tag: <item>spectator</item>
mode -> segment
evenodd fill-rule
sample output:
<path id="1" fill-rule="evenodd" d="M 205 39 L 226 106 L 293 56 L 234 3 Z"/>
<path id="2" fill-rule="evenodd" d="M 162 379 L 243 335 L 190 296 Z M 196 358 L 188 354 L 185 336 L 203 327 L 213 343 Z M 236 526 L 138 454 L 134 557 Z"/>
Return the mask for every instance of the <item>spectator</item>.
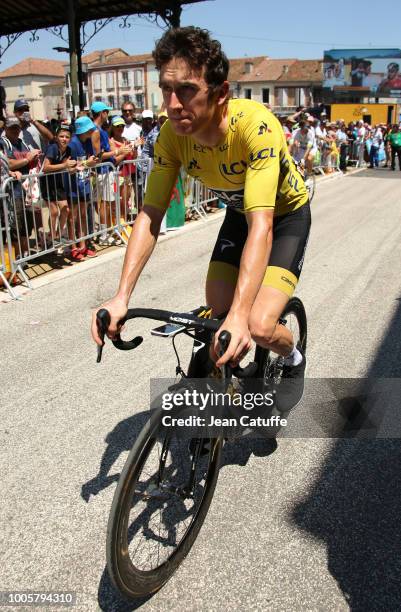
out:
<path id="1" fill-rule="evenodd" d="M 383 134 L 383 138 L 385 158 L 385 162 L 384 167 L 391 167 L 391 146 L 389 140 L 392 128 L 392 125 L 387 125 L 383 123 L 384 124 L 381 124 Z"/>
<path id="2" fill-rule="evenodd" d="M 124 118 L 116 116 L 111 120 L 111 134 L 110 141 L 111 145 L 115 151 L 115 156 L 116 164 L 119 164 L 123 161 L 134 160 L 137 156 L 137 151 L 139 140 L 134 143 L 130 143 L 123 137 L 123 133 L 125 126 Z M 127 222 L 127 210 L 132 188 L 131 175 L 135 173 L 135 165 L 126 163 L 121 166 L 119 179 L 119 183 L 121 211 L 121 223 L 125 226 Z"/>
<path id="3" fill-rule="evenodd" d="M 143 146 L 142 153 L 143 157 L 154 158 L 154 145 L 159 134 L 160 130 L 162 126 L 169 117 L 165 111 L 161 111 L 158 115 L 158 119 L 156 125 L 148 133 L 146 137 L 145 142 Z"/>
<path id="4" fill-rule="evenodd" d="M 153 126 L 154 116 L 152 111 L 148 109 L 147 109 L 142 112 L 141 118 L 142 116 L 142 134 L 141 134 L 145 140 L 147 136 L 153 128 Z"/>
<path id="5" fill-rule="evenodd" d="M 68 220 L 68 236 L 70 241 L 74 241 L 74 221 L 68 205 L 65 182 L 68 182 L 68 177 L 60 171 L 75 172 L 78 160 L 71 159 L 71 150 L 69 146 L 71 138 L 71 130 L 70 126 L 61 124 L 56 133 L 56 141 L 48 146 L 45 155 L 43 170 L 43 174 L 58 173 L 51 177 L 46 176 L 41 178 L 41 190 L 43 199 L 48 203 L 50 215 L 50 234 L 49 241 L 51 245 L 57 238 L 61 245 L 62 241 L 62 233 Z M 60 245 L 59 253 L 63 252 Z"/>
<path id="6" fill-rule="evenodd" d="M 34 150 L 40 149 L 43 153 L 49 142 L 53 141 L 53 134 L 43 125 L 31 117 L 29 103 L 23 99 L 18 99 L 14 105 L 14 114 L 19 119 L 22 131 L 22 140 L 28 145 L 29 149 Z"/>
<path id="7" fill-rule="evenodd" d="M 87 209 L 87 204 L 90 198 L 91 187 L 90 186 L 90 168 L 95 166 L 100 160 L 94 156 L 91 141 L 91 137 L 96 127 L 89 117 L 83 116 L 76 119 L 75 124 L 76 133 L 72 136 L 69 144 L 71 159 L 77 161 L 77 173 L 72 175 L 66 183 L 66 192 L 70 199 L 74 227 L 77 227 L 78 233 L 77 245 L 71 251 L 71 258 L 76 261 L 81 261 L 86 257 L 96 257 L 96 252 L 88 246 L 84 238 L 88 232 Z"/>
<path id="8" fill-rule="evenodd" d="M 21 133 L 21 126 L 18 118 L 12 116 L 7 118 L 5 128 L 5 132 L 0 139 L 1 147 L 8 159 L 9 167 L 11 172 L 19 171 L 23 174 L 36 167 L 40 158 L 41 151 L 37 149 L 31 150 L 20 137 Z M 21 183 L 19 180 L 13 186 L 9 203 L 9 212 L 12 219 L 12 240 L 18 254 L 22 257 L 24 252 L 29 250 L 28 240 L 34 226 L 33 213 L 30 209 L 26 208 Z"/>
<path id="9" fill-rule="evenodd" d="M 122 116 L 125 122 L 125 126 L 122 136 L 128 141 L 132 142 L 136 142 L 141 135 L 141 126 L 135 122 L 135 105 L 131 102 L 127 102 L 122 105 L 121 112 Z"/>
<path id="10" fill-rule="evenodd" d="M 296 161 L 306 165 L 307 171 L 312 173 L 313 163 L 313 157 L 311 153 L 314 143 L 314 138 L 312 133 L 305 121 L 301 121 L 299 124 L 299 129 L 294 132 L 290 147 L 290 152 Z"/>
<path id="11" fill-rule="evenodd" d="M 358 165 L 361 165 L 364 160 L 365 145 L 367 134 L 367 130 L 365 125 L 363 121 L 359 120 L 357 123 L 357 135 L 356 140 L 357 154 L 356 156 L 358 160 Z"/>
<path id="12" fill-rule="evenodd" d="M 401 133 L 398 125 L 393 125 L 390 133 L 388 137 L 388 141 L 391 148 L 391 170 L 395 172 L 395 162 L 397 156 L 398 158 L 398 162 L 399 170 L 401 170 Z"/>
<path id="13" fill-rule="evenodd" d="M 379 166 L 379 150 L 381 145 L 383 141 L 383 137 L 382 132 L 379 126 L 374 126 L 371 132 L 371 141 L 372 139 L 370 150 L 369 159 L 370 163 L 369 168 L 375 168 Z"/>
<path id="14" fill-rule="evenodd" d="M 327 158 L 330 152 L 331 144 L 328 139 L 327 134 L 327 130 L 326 128 L 327 124 L 326 120 L 322 119 L 319 123 L 319 121 L 316 122 L 315 133 L 316 138 L 317 146 L 320 152 L 320 164 L 323 168 L 327 165 Z"/>
<path id="15" fill-rule="evenodd" d="M 108 224 L 113 225 L 112 212 L 112 205 L 115 201 L 114 184 L 114 176 L 111 170 L 110 166 L 104 165 L 97 168 L 96 181 L 97 209 L 98 213 L 101 233 L 99 239 L 99 244 L 104 245 L 111 245 L 116 243 L 115 239 L 111 236 L 107 237 L 107 230 Z M 108 118 L 111 108 L 99 101 L 95 101 L 91 106 L 91 111 L 95 128 L 91 136 L 91 140 L 93 153 L 101 162 L 109 162 L 114 163 L 114 151 L 111 151 L 108 132 L 105 128 L 108 127 Z M 93 227 L 89 230 L 93 232 Z M 92 209 L 89 213 L 91 216 Z"/>
<path id="16" fill-rule="evenodd" d="M 21 172 L 17 171 L 14 172 L 10 170 L 9 161 L 0 145 L 0 189 L 4 190 L 5 186 L 5 181 L 10 177 L 20 181 L 21 178 Z M 9 206 L 7 208 L 7 221 L 11 234 L 11 243 L 14 248 L 17 243 L 18 245 L 18 239 L 15 233 L 15 225 L 13 213 L 14 212 L 13 207 Z M 4 248 L 6 246 L 7 238 L 7 233 L 5 228 L 4 209 L 2 200 L 0 198 L 0 222 L 1 240 Z"/>
<path id="17" fill-rule="evenodd" d="M 339 152 L 339 167 L 341 171 L 345 173 L 347 170 L 348 138 L 345 129 L 345 125 L 343 121 L 340 121 L 336 134 L 336 145 Z"/>
<path id="18" fill-rule="evenodd" d="M 310 161 L 310 170 L 307 171 L 313 172 L 313 166 L 318 151 L 315 125 L 317 125 L 318 121 L 313 115 L 308 115 L 307 120 L 307 124 L 309 129 L 312 134 L 313 138 L 313 143 L 309 153 Z"/>

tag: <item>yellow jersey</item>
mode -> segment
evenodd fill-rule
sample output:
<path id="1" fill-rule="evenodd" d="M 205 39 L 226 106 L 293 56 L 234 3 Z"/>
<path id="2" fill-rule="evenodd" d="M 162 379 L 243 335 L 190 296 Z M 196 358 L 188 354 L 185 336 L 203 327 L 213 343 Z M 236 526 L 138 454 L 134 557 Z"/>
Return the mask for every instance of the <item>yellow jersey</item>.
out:
<path id="1" fill-rule="evenodd" d="M 302 178 L 288 150 L 285 137 L 280 123 L 272 112 L 256 101 L 245 99 L 233 99 L 228 101 L 228 127 L 225 137 L 218 145 L 211 147 L 198 144 L 191 136 L 177 135 L 168 119 L 161 129 L 154 148 L 154 166 L 148 181 L 144 204 L 166 211 L 181 165 L 193 177 L 199 180 L 229 207 L 244 213 L 265 209 L 274 209 L 274 215 L 282 215 L 295 210 L 308 202 L 308 195 Z"/>

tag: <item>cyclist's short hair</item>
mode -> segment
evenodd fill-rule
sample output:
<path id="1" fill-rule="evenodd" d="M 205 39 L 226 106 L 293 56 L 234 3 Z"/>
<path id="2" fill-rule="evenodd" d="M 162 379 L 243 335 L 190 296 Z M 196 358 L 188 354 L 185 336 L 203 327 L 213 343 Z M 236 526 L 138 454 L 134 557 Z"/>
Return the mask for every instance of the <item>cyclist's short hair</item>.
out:
<path id="1" fill-rule="evenodd" d="M 209 31 L 198 27 L 188 26 L 189 27 L 173 28 L 167 31 L 157 42 L 153 54 L 156 66 L 160 72 L 161 67 L 175 57 L 184 59 L 193 70 L 200 73 L 204 67 L 204 77 L 207 84 L 213 89 L 217 88 L 223 84 L 228 78 L 229 66 L 228 58 L 222 50 L 220 42 L 211 38 Z"/>

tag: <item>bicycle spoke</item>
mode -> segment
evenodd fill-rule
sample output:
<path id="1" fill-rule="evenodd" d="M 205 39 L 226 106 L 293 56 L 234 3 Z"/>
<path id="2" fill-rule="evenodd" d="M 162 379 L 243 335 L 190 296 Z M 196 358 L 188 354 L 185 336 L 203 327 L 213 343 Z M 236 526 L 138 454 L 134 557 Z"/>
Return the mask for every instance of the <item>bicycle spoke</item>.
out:
<path id="1" fill-rule="evenodd" d="M 185 495 L 189 480 L 192 461 L 188 445 L 189 441 L 173 438 L 169 440 L 165 466 L 159 476 L 159 467 L 163 440 L 156 439 L 136 484 L 133 493 L 128 524 L 128 553 L 132 563 L 140 570 L 147 571 L 159 566 L 168 559 L 179 545 L 192 523 L 205 488 L 205 477 L 208 461 L 201 457 L 197 460 L 193 496 Z"/>

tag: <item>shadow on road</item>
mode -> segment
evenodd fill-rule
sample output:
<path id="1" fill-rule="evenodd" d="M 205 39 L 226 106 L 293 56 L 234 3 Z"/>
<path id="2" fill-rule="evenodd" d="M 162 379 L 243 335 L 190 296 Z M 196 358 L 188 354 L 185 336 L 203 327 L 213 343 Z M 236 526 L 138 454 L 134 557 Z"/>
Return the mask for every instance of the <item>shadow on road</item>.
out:
<path id="1" fill-rule="evenodd" d="M 351 610 L 365 611 L 401 610 L 401 510 L 400 470 L 401 466 L 401 439 L 339 439 L 335 444 L 307 498 L 293 510 L 293 519 L 297 526 L 327 544 L 328 569 L 337 582 Z M 401 305 L 399 304 L 368 373 L 368 377 L 401 377 Z"/>

